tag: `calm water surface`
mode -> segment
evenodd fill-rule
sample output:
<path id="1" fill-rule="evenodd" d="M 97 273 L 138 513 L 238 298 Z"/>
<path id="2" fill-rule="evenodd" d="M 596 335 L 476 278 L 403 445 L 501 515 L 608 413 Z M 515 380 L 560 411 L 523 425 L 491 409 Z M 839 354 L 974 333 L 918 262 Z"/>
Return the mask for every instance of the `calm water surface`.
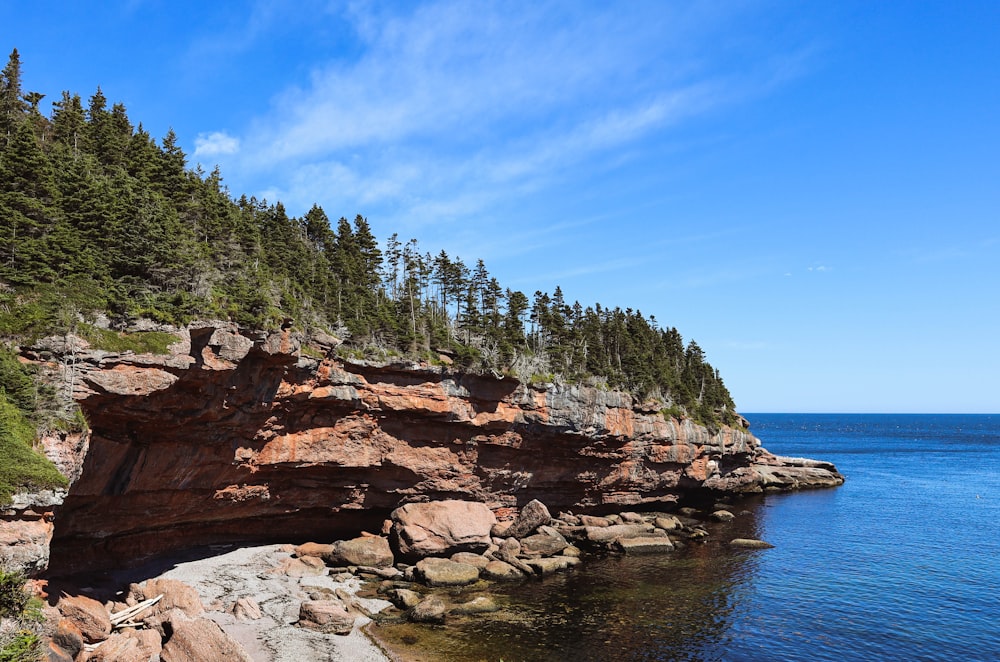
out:
<path id="1" fill-rule="evenodd" d="M 831 460 L 848 478 L 841 488 L 760 498 L 740 505 L 747 510 L 734 523 L 712 526 L 712 541 L 668 556 L 592 559 L 581 569 L 539 581 L 517 584 L 499 595 L 505 607 L 495 619 L 457 622 L 442 628 L 404 626 L 380 628 L 379 635 L 398 641 L 409 659 L 523 661 L 582 660 L 1000 660 L 1000 416 L 928 415 L 748 415 L 755 433 L 773 453 Z M 761 537 L 777 547 L 761 551 L 735 551 L 720 543 L 733 537 Z"/>

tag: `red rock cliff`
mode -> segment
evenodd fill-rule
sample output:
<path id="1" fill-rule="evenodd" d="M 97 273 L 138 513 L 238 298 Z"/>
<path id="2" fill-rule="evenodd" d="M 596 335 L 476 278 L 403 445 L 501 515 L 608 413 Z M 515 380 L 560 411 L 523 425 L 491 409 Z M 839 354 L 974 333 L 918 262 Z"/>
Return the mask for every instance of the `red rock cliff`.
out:
<path id="1" fill-rule="evenodd" d="M 171 550 L 218 542 L 331 538 L 377 522 L 402 501 L 454 498 L 482 501 L 493 507 L 518 506 L 535 497 L 555 509 L 592 510 L 675 500 L 680 494 L 701 488 L 737 492 L 833 485 L 843 481 L 830 464 L 772 457 L 746 429 L 726 428 L 714 433 L 689 421 L 672 419 L 636 403 L 629 394 L 580 386 L 528 386 L 512 378 L 498 379 L 415 365 L 380 365 L 307 358 L 289 332 L 247 338 L 225 324 L 182 331 L 169 356 L 77 351 L 75 363 L 54 362 L 90 421 L 91 438 L 78 475 L 56 516 L 50 568 L 56 573 L 128 565 Z M 36 351 L 36 361 L 54 358 Z"/>

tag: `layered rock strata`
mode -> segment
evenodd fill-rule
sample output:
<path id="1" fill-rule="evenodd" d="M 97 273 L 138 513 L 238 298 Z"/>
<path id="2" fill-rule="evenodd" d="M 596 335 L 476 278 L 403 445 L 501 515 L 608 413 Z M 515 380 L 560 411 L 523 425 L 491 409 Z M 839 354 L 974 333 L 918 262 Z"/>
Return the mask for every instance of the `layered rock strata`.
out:
<path id="1" fill-rule="evenodd" d="M 713 432 L 688 420 L 665 417 L 655 405 L 640 403 L 625 393 L 575 385 L 529 385 L 512 378 L 471 375 L 421 364 L 384 364 L 335 358 L 335 342 L 327 336 L 304 347 L 291 331 L 246 336 L 230 325 L 210 324 L 179 331 L 168 355 L 114 354 L 82 348 L 75 341 L 48 343 L 24 354 L 56 374 L 84 410 L 92 432 L 77 477 L 56 514 L 51 556 L 51 571 L 61 573 L 129 565 L 171 550 L 221 542 L 335 538 L 378 525 L 391 510 L 406 502 L 446 499 L 479 501 L 500 512 L 538 498 L 554 508 L 588 512 L 672 501 L 694 490 L 740 493 L 836 485 L 843 481 L 831 464 L 801 460 L 787 461 L 769 454 L 746 428 L 726 428 Z"/>

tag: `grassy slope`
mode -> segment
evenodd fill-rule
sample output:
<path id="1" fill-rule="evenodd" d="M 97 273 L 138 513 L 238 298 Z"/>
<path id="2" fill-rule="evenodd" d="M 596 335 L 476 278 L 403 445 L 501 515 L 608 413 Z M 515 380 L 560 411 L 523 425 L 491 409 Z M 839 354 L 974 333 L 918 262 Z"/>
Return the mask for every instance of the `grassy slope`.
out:
<path id="1" fill-rule="evenodd" d="M 8 401 L 5 394 L 0 391 L 0 504 L 7 504 L 14 493 L 24 490 L 48 489 L 67 486 L 67 481 L 47 458 L 33 449 L 35 430 L 19 409 Z"/>

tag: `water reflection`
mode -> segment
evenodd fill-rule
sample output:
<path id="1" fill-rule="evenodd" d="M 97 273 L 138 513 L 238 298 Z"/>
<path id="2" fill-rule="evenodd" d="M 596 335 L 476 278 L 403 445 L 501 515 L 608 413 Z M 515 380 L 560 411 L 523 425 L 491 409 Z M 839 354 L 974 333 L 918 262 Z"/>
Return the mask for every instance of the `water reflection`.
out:
<path id="1" fill-rule="evenodd" d="M 536 662 L 572 660 L 704 660 L 723 659 L 733 624 L 747 609 L 758 553 L 731 549 L 724 542 L 737 537 L 758 537 L 761 505 L 758 501 L 742 503 L 735 509 L 743 513 L 728 524 L 705 524 L 712 535 L 707 543 L 695 543 L 669 555 L 589 557 L 583 567 L 538 581 L 529 581 L 512 585 L 492 584 L 490 591 L 505 607 L 497 614 L 461 620 L 453 619 L 444 627 L 386 624 L 375 626 L 372 632 L 391 646 L 401 659 L 412 660 Z"/>

